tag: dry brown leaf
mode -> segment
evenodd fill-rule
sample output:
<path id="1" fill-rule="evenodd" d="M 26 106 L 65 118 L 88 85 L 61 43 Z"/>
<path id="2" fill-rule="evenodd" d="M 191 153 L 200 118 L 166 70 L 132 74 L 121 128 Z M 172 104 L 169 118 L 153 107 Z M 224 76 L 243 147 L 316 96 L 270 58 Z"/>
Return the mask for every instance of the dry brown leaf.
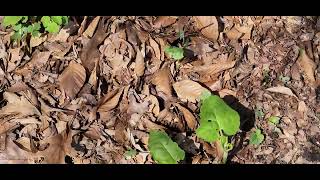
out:
<path id="1" fill-rule="evenodd" d="M 100 53 L 98 49 L 98 46 L 104 41 L 108 34 L 105 32 L 104 21 L 102 17 L 102 19 L 98 25 L 95 33 L 88 43 L 84 46 L 80 54 L 80 58 L 84 67 L 90 72 L 91 72 L 94 67 L 96 63 L 96 61 L 98 61 L 100 57 Z"/>
<path id="2" fill-rule="evenodd" d="M 30 41 L 30 48 L 38 46 L 44 42 L 44 40 L 45 42 L 47 38 L 47 34 L 46 36 L 31 36 Z"/>
<path id="3" fill-rule="evenodd" d="M 315 79 L 315 71 L 316 67 L 317 67 L 315 63 L 312 59 L 308 57 L 305 50 L 301 50 L 300 53 L 299 61 L 298 61 L 304 72 L 309 81 L 313 84 L 314 84 L 316 80 Z"/>
<path id="4" fill-rule="evenodd" d="M 161 60 L 161 54 L 159 45 L 150 35 L 149 40 L 150 45 L 153 49 L 155 54 L 155 57 L 160 60 Z"/>
<path id="5" fill-rule="evenodd" d="M 200 66 L 193 67 L 193 70 L 197 72 L 202 73 L 205 75 L 213 75 L 225 70 L 232 68 L 235 65 L 236 61 L 224 61 L 214 64 L 210 65 Z"/>
<path id="6" fill-rule="evenodd" d="M 297 96 L 292 93 L 294 92 L 290 91 L 292 90 L 288 88 L 283 86 L 279 86 L 275 87 L 272 87 L 265 90 L 272 92 L 279 93 L 287 95 L 296 97 L 297 99 Z"/>
<path id="7" fill-rule="evenodd" d="M 185 120 L 188 126 L 191 130 L 195 130 L 196 126 L 197 126 L 197 122 L 193 114 L 186 108 L 177 103 L 175 103 L 175 106 L 183 113 L 184 117 Z"/>
<path id="8" fill-rule="evenodd" d="M 113 91 L 112 91 L 105 96 L 102 100 L 102 102 L 97 111 L 100 112 L 105 112 L 111 110 L 117 106 L 120 100 L 120 98 L 123 92 L 124 88 L 123 87 L 117 90 Z"/>
<path id="9" fill-rule="evenodd" d="M 9 50 L 10 60 L 8 62 L 7 72 L 11 72 L 12 71 L 20 64 L 21 60 L 21 58 L 24 56 L 20 54 L 20 52 L 21 48 L 19 46 L 18 48 L 10 49 Z"/>
<path id="10" fill-rule="evenodd" d="M 62 73 L 59 77 L 58 79 L 61 90 L 64 91 L 67 96 L 71 98 L 69 99 L 74 99 L 81 88 L 84 84 L 86 79 L 86 72 L 83 66 L 82 65 L 72 61 L 68 66 Z"/>
<path id="11" fill-rule="evenodd" d="M 233 28 L 226 32 L 227 37 L 231 40 L 235 40 L 239 39 L 242 35 L 244 33 L 239 32 L 234 26 Z"/>
<path id="12" fill-rule="evenodd" d="M 203 92 L 208 91 L 207 89 L 203 87 L 198 83 L 191 80 L 183 80 L 173 84 L 173 87 L 179 98 L 183 100 L 187 100 L 191 102 L 196 103 L 197 99 L 198 101 Z"/>
<path id="13" fill-rule="evenodd" d="M 160 112 L 159 102 L 157 98 L 153 95 L 149 95 L 147 98 L 147 100 L 151 101 L 150 102 L 149 111 L 153 113 L 155 117 L 159 117 L 158 116 Z"/>
<path id="14" fill-rule="evenodd" d="M 36 50 L 33 54 L 31 60 L 21 68 L 17 69 L 16 72 L 18 74 L 24 75 L 24 76 L 29 74 L 35 69 L 33 68 L 38 68 L 38 69 L 42 67 L 42 66 L 46 64 L 51 54 L 51 52 L 49 51 L 41 52 L 38 50 Z"/>
<path id="15" fill-rule="evenodd" d="M 88 27 L 83 34 L 85 37 L 92 37 L 96 29 L 98 24 L 101 17 L 100 16 L 96 16 L 98 17 L 95 17 Z"/>
<path id="16" fill-rule="evenodd" d="M 159 70 L 153 75 L 152 84 L 154 84 L 156 86 L 156 90 L 159 92 L 162 92 L 166 94 L 166 95 L 171 97 L 172 93 L 171 80 L 172 79 L 169 67 L 165 67 L 165 68 Z"/>
<path id="17" fill-rule="evenodd" d="M 167 16 L 161 16 L 159 17 L 154 21 L 153 26 L 155 28 L 163 28 L 171 25 L 175 23 L 177 19 L 177 17 Z"/>
<path id="18" fill-rule="evenodd" d="M 24 96 L 20 96 L 20 97 L 13 93 L 7 92 L 6 91 L 3 95 L 4 97 L 8 102 L 9 103 L 5 106 L 1 108 L 0 112 L 0 116 L 3 115 L 17 114 L 16 118 L 20 117 L 32 115 L 40 115 L 40 113 L 37 108 L 28 101 Z"/>
<path id="19" fill-rule="evenodd" d="M 140 50 L 138 49 L 140 48 L 136 48 L 136 54 L 135 67 L 134 71 L 137 75 L 139 77 L 143 75 L 144 73 L 145 67 L 145 63 L 144 58 Z"/>
<path id="20" fill-rule="evenodd" d="M 196 16 L 194 17 L 196 24 L 197 28 L 200 29 L 202 34 L 209 39 L 213 41 L 216 41 L 218 38 L 219 37 L 218 22 L 215 16 Z"/>

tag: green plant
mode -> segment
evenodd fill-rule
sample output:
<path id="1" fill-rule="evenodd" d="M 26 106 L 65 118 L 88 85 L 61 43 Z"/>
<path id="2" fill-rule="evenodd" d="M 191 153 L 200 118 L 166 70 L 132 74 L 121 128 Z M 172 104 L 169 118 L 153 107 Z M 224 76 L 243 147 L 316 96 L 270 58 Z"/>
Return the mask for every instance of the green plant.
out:
<path id="1" fill-rule="evenodd" d="M 183 48 L 176 47 L 172 46 L 169 46 L 165 48 L 165 53 L 167 53 L 169 57 L 175 60 L 180 60 L 184 58 L 184 52 Z"/>
<path id="2" fill-rule="evenodd" d="M 130 159 L 136 156 L 137 155 L 137 151 L 134 149 L 131 149 L 127 150 L 124 154 L 124 155 L 126 159 Z"/>
<path id="3" fill-rule="evenodd" d="M 184 159 L 185 157 L 185 153 L 178 145 L 178 144 L 171 140 L 171 139 L 165 132 L 152 130 L 149 135 L 148 147 L 152 156 L 152 157 L 157 163 L 164 164 L 177 164 L 178 162 L 179 161 Z"/>
<path id="4" fill-rule="evenodd" d="M 265 115 L 262 109 L 262 108 L 259 107 L 255 109 L 255 116 L 259 118 L 263 118 Z"/>
<path id="5" fill-rule="evenodd" d="M 25 38 L 29 34 L 32 36 L 38 36 L 42 33 L 47 32 L 51 33 L 55 33 L 59 32 L 60 28 L 68 23 L 68 16 L 5 16 L 3 19 L 2 25 L 5 27 L 10 27 L 14 30 L 14 34 L 11 37 L 13 40 L 18 41 Z"/>
<path id="6" fill-rule="evenodd" d="M 210 93 L 206 93 L 201 97 L 200 118 L 200 125 L 196 131 L 197 136 L 202 139 L 206 141 L 212 143 L 210 142 L 218 141 L 224 151 L 223 162 L 226 162 L 227 156 L 229 151 L 233 148 L 232 144 L 228 142 L 228 137 L 236 134 L 239 129 L 240 125 L 240 117 L 237 111 L 234 110 L 229 106 L 218 96 L 209 94 Z"/>
<path id="7" fill-rule="evenodd" d="M 249 141 L 249 144 L 255 145 L 259 145 L 263 142 L 264 138 L 264 135 L 262 134 L 260 129 L 256 129 L 253 133 L 251 133 Z"/>
<path id="8" fill-rule="evenodd" d="M 268 119 L 269 123 L 270 123 L 274 125 L 275 125 L 279 124 L 280 120 L 280 117 L 274 116 L 272 116 Z"/>

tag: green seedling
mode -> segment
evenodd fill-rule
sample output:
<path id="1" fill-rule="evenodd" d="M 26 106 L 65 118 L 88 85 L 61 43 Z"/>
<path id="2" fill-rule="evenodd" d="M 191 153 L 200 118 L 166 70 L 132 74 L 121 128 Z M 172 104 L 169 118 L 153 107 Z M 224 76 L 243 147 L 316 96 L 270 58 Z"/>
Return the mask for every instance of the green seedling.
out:
<path id="1" fill-rule="evenodd" d="M 167 53 L 169 57 L 175 60 L 180 60 L 184 58 L 184 52 L 183 48 L 175 47 L 174 46 L 170 46 L 165 48 L 165 53 Z"/>
<path id="2" fill-rule="evenodd" d="M 255 116 L 259 118 L 263 118 L 265 115 L 262 109 L 263 108 L 256 108 L 255 111 Z"/>
<path id="3" fill-rule="evenodd" d="M 208 91 L 201 96 L 200 119 L 200 125 L 196 132 L 197 136 L 202 139 L 210 143 L 215 141 L 219 141 L 221 146 L 224 151 L 223 160 L 221 160 L 225 163 L 227 159 L 227 155 L 229 151 L 233 148 L 232 144 L 228 142 L 228 137 L 236 134 L 239 129 L 240 125 L 240 117 L 237 111 L 234 110 L 230 107 L 218 96 L 209 94 Z"/>
<path id="4" fill-rule="evenodd" d="M 253 133 L 251 133 L 249 141 L 249 144 L 255 145 L 259 145 L 263 142 L 264 138 L 264 135 L 262 134 L 260 129 L 256 129 Z"/>
<path id="5" fill-rule="evenodd" d="M 287 84 L 290 80 L 291 78 L 288 76 L 284 76 L 280 75 L 279 78 L 279 80 L 283 82 L 285 84 Z"/>
<path id="6" fill-rule="evenodd" d="M 132 158 L 136 156 L 137 155 L 137 151 L 134 149 L 131 149 L 127 150 L 124 154 L 124 155 L 127 160 Z"/>
<path id="7" fill-rule="evenodd" d="M 269 123 L 270 123 L 274 125 L 278 125 L 280 121 L 280 117 L 274 116 L 272 116 L 268 119 Z"/>
<path id="8" fill-rule="evenodd" d="M 180 148 L 176 142 L 172 141 L 172 140 L 165 132 L 152 130 L 149 135 L 148 147 L 152 156 L 152 157 L 157 163 L 162 164 L 177 164 L 181 159 L 182 161 L 185 157 L 185 152 Z"/>
<path id="9" fill-rule="evenodd" d="M 10 37 L 15 41 L 20 42 L 21 40 L 26 38 L 29 34 L 32 36 L 38 36 L 42 33 L 48 32 L 49 33 L 55 33 L 59 32 L 60 28 L 68 23 L 68 16 L 6 16 L 3 18 L 2 25 L 5 27 L 10 27 L 14 30 L 14 34 Z"/>

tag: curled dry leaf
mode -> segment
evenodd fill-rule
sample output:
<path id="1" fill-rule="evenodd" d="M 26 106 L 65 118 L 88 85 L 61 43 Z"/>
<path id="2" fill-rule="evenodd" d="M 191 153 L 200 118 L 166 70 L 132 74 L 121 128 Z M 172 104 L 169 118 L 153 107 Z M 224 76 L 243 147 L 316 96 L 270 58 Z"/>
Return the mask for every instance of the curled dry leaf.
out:
<path id="1" fill-rule="evenodd" d="M 279 86 L 275 87 L 272 87 L 265 90 L 272 92 L 279 93 L 287 95 L 296 97 L 296 98 L 298 97 L 294 94 L 293 93 L 291 90 L 291 89 L 288 88 L 283 86 Z"/>
<path id="2" fill-rule="evenodd" d="M 209 39 L 213 41 L 216 41 L 218 38 L 219 37 L 218 22 L 215 16 L 195 16 L 194 19 L 196 23 L 197 28 L 200 29 L 202 34 Z"/>
<path id="3" fill-rule="evenodd" d="M 161 54 L 159 44 L 151 37 L 149 37 L 149 41 L 150 45 L 153 49 L 155 54 L 155 57 L 159 60 L 161 60 Z"/>
<path id="4" fill-rule="evenodd" d="M 144 73 L 145 67 L 145 63 L 144 58 L 140 50 L 138 49 L 140 48 L 136 48 L 136 54 L 135 67 L 134 71 L 137 75 L 139 77 L 143 75 Z"/>
<path id="5" fill-rule="evenodd" d="M 315 83 L 316 79 L 315 81 L 315 73 L 316 65 L 314 61 L 310 58 L 307 56 L 309 55 L 307 55 L 305 50 L 301 50 L 300 53 L 299 61 L 298 61 L 303 70 L 305 74 L 308 79 L 312 84 Z"/>
<path id="6" fill-rule="evenodd" d="M 64 91 L 67 96 L 71 98 L 69 99 L 74 99 L 81 88 L 84 84 L 86 79 L 86 72 L 84 68 L 81 64 L 76 63 L 72 61 L 68 66 L 62 73 L 59 77 L 58 79 L 61 90 Z"/>
<path id="7" fill-rule="evenodd" d="M 40 113 L 37 108 L 28 101 L 24 96 L 20 96 L 20 97 L 13 93 L 7 92 L 6 91 L 3 95 L 4 97 L 8 102 L 9 103 L 5 106 L 1 108 L 0 112 L 0 116 L 3 115 L 18 114 L 14 117 L 18 118 L 19 117 L 35 115 L 40 115 Z"/>
<path id="8" fill-rule="evenodd" d="M 195 130 L 196 126 L 197 126 L 197 122 L 193 114 L 186 108 L 177 103 L 175 103 L 175 105 L 183 114 L 185 120 L 188 126 L 191 130 Z"/>
<path id="9" fill-rule="evenodd" d="M 201 97 L 202 93 L 208 91 L 207 89 L 203 87 L 198 83 L 191 80 L 183 80 L 173 84 L 173 87 L 177 94 L 179 98 L 183 100 L 187 100 L 191 102 L 196 103 L 197 100 L 200 100 L 200 95 Z"/>
<path id="10" fill-rule="evenodd" d="M 153 84 L 156 86 L 156 90 L 159 92 L 162 92 L 166 94 L 166 95 L 171 97 L 172 93 L 171 80 L 172 79 L 169 67 L 168 68 L 167 66 L 162 69 L 158 70 L 153 76 L 152 83 Z"/>
<path id="11" fill-rule="evenodd" d="M 98 17 L 95 17 L 91 23 L 90 23 L 88 27 L 83 34 L 85 37 L 92 37 L 96 28 L 97 28 L 97 26 L 101 17 L 100 16 L 96 16 Z"/>
<path id="12" fill-rule="evenodd" d="M 175 23 L 177 19 L 177 17 L 167 16 L 161 16 L 159 17 L 154 21 L 153 26 L 155 28 L 163 28 L 171 25 Z"/>
<path id="13" fill-rule="evenodd" d="M 102 102 L 97 111 L 100 112 L 106 112 L 113 109 L 114 108 L 118 105 L 120 98 L 123 92 L 124 88 L 122 86 L 122 88 L 109 92 L 106 96 L 102 98 Z"/>

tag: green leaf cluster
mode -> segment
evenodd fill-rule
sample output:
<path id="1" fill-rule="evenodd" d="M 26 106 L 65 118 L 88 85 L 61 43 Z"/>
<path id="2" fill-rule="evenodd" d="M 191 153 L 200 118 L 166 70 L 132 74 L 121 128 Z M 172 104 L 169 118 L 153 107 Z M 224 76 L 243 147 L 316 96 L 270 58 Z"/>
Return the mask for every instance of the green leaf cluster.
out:
<path id="1" fill-rule="evenodd" d="M 68 16 L 6 16 L 3 18 L 2 25 L 5 27 L 10 27 L 14 30 L 14 34 L 10 37 L 15 41 L 19 41 L 23 39 L 29 34 L 32 36 L 38 36 L 42 33 L 48 32 L 51 33 L 55 33 L 59 32 L 60 28 L 68 23 Z"/>

